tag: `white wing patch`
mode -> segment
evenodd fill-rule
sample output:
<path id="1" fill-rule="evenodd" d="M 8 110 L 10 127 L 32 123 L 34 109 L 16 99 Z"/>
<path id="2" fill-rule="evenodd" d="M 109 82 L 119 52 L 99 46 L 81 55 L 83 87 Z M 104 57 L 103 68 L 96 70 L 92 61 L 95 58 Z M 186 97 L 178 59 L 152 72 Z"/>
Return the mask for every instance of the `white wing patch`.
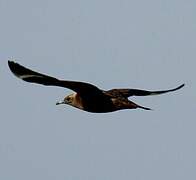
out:
<path id="1" fill-rule="evenodd" d="M 20 77 L 18 78 L 25 79 L 34 77 L 38 77 L 42 78 L 42 76 L 34 75 L 21 75 L 17 77 Z"/>

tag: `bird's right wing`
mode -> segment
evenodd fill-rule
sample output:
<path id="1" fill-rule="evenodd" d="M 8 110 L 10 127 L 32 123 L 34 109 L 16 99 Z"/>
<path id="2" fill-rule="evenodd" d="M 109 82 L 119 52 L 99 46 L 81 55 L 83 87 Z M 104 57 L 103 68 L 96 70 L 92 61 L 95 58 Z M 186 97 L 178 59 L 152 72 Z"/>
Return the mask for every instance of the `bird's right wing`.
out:
<path id="1" fill-rule="evenodd" d="M 115 89 L 108 91 L 110 94 L 118 94 L 122 96 L 127 98 L 131 96 L 145 96 L 154 95 L 158 95 L 170 92 L 175 91 L 182 88 L 182 86 L 183 88 L 185 84 L 183 84 L 173 89 L 165 90 L 156 91 L 152 91 L 137 89 Z"/>
<path id="2" fill-rule="evenodd" d="M 48 86 L 57 86 L 67 88 L 72 90 L 76 92 L 81 94 L 85 94 L 91 92 L 102 92 L 100 89 L 93 85 L 88 83 L 82 82 L 72 81 L 60 80 L 56 78 L 43 74 L 36 72 L 25 67 L 19 64 L 12 61 L 8 61 L 8 65 L 13 74 L 19 78 L 27 82 L 40 84 Z"/>

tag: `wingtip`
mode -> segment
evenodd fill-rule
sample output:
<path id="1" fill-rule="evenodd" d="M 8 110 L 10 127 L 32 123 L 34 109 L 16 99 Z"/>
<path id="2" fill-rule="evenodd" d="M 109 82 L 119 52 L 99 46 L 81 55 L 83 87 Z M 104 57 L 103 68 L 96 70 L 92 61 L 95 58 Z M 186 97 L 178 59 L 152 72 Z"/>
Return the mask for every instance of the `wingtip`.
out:
<path id="1" fill-rule="evenodd" d="M 9 65 L 16 63 L 12 60 L 8 60 L 8 65 Z"/>
<path id="2" fill-rule="evenodd" d="M 15 76 L 19 77 L 18 73 L 19 73 L 21 65 L 20 65 L 17 63 L 11 60 L 8 60 L 8 66 L 10 70 Z"/>
<path id="3" fill-rule="evenodd" d="M 14 61 L 8 60 L 8 64 L 9 68 L 10 66 L 13 62 Z"/>
<path id="4" fill-rule="evenodd" d="M 180 89 L 184 87 L 185 85 L 185 83 L 183 83 L 183 84 L 176 88 L 176 89 Z"/>
<path id="5" fill-rule="evenodd" d="M 8 65 L 11 71 L 13 72 L 13 65 L 16 63 L 14 61 L 8 60 Z"/>
<path id="6" fill-rule="evenodd" d="M 8 66 L 12 73 L 16 75 L 15 68 L 16 70 L 16 68 L 19 64 L 11 60 L 8 60 Z"/>

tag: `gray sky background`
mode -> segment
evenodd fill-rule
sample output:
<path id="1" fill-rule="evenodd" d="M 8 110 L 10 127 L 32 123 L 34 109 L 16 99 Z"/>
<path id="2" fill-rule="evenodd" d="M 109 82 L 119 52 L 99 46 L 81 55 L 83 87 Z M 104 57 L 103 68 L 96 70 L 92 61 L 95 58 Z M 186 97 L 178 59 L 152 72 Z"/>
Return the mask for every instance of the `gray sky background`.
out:
<path id="1" fill-rule="evenodd" d="M 55 180 L 117 180 L 122 179 L 145 180 L 196 180 L 196 131 L 195 106 L 196 86 L 195 82 L 196 54 L 196 0 L 101 0 L 31 0 L 0 0 L 0 70 L 1 90 L 0 97 L 1 101 L 0 116 L 0 180 Z M 186 87 L 177 92 L 160 96 L 131 98 L 139 104 L 153 108 L 152 112 L 141 110 L 128 110 L 105 114 L 94 114 L 81 111 L 68 106 L 55 106 L 56 101 L 60 100 L 72 91 L 66 89 L 36 85 L 23 82 L 12 75 L 7 66 L 7 59 L 12 59 L 32 69 L 61 78 L 90 82 L 104 89 L 126 87 L 154 90 L 172 88 L 186 82 Z"/>

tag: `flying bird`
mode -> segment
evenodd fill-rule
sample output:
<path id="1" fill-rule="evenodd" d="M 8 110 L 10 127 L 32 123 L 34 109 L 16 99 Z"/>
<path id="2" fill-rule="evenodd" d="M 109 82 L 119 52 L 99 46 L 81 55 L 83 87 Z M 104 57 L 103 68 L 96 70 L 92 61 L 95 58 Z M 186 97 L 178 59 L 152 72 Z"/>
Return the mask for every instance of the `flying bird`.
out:
<path id="1" fill-rule="evenodd" d="M 8 65 L 13 74 L 19 78 L 27 82 L 40 84 L 48 86 L 57 86 L 70 89 L 75 92 L 67 96 L 61 101 L 57 102 L 56 105 L 63 104 L 67 104 L 80 109 L 86 111 L 94 113 L 104 113 L 116 111 L 126 109 L 133 109 L 140 108 L 146 110 L 151 110 L 150 108 L 144 107 L 137 104 L 127 99 L 131 96 L 142 96 L 157 95 L 166 93 L 178 90 L 184 86 L 183 84 L 173 89 L 157 91 L 151 91 L 136 89 L 114 89 L 106 91 L 99 88 L 94 85 L 84 82 L 72 81 L 66 80 L 62 80 L 43 74 L 37 72 L 29 69 L 19 64 L 12 61 L 8 61 Z"/>

